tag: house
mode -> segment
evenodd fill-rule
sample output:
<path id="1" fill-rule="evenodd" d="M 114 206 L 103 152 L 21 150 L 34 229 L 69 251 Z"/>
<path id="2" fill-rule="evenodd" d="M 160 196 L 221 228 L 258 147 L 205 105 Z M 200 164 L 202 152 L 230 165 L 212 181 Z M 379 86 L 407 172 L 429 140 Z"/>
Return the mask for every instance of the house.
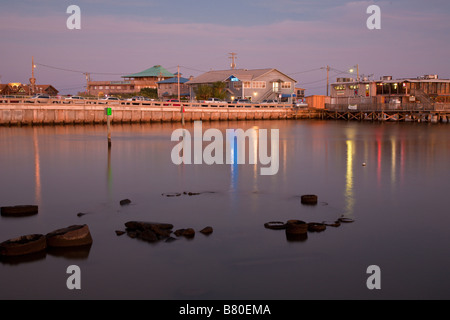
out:
<path id="1" fill-rule="evenodd" d="M 137 93 L 143 88 L 157 88 L 157 82 L 170 78 L 176 77 L 160 65 L 156 65 L 152 67 L 137 73 L 122 76 L 123 81 L 89 81 L 88 83 L 87 92 L 92 95 L 98 96 L 103 95 L 116 95 L 133 93 Z"/>
<path id="2" fill-rule="evenodd" d="M 195 92 L 200 85 L 206 85 L 211 86 L 217 82 L 224 82 L 226 85 L 226 89 L 228 100 L 233 100 L 237 98 L 245 98 L 257 102 L 267 99 L 287 100 L 291 101 L 295 95 L 295 86 L 297 81 L 274 68 L 268 68 L 264 69 L 235 69 L 211 71 L 202 74 L 187 82 L 190 88 L 191 98 L 195 97 Z"/>
<path id="3" fill-rule="evenodd" d="M 0 84 L 0 95 L 13 95 L 18 96 L 20 95 L 27 96 L 39 93 L 46 94 L 52 96 L 56 96 L 59 91 L 51 85 L 37 85 L 31 86 L 30 84 L 14 83 L 9 83 L 7 84 Z"/>
<path id="4" fill-rule="evenodd" d="M 177 97 L 179 89 L 180 96 L 187 98 L 191 97 L 190 96 L 190 92 L 189 87 L 187 84 L 188 81 L 193 79 L 193 77 L 187 78 L 182 77 L 178 77 L 178 73 L 175 73 L 174 77 L 163 80 L 157 82 L 158 90 L 158 98 L 162 98 Z"/>

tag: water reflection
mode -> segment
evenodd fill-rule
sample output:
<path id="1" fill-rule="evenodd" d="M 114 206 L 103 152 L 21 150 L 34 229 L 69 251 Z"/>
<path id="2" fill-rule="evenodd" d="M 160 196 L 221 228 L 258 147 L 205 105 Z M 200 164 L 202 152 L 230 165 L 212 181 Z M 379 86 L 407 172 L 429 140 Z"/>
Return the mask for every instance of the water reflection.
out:
<path id="1" fill-rule="evenodd" d="M 354 148 L 355 142 L 352 140 L 347 140 L 346 143 L 347 150 L 346 163 L 346 176 L 345 193 L 344 193 L 346 204 L 344 216 L 348 217 L 352 217 L 354 208 L 355 201 L 354 196 L 354 181 L 353 166 Z"/>
<path id="2" fill-rule="evenodd" d="M 111 201 L 113 196 L 113 179 L 112 175 L 111 158 L 111 147 L 108 147 L 107 166 L 107 177 L 108 195 L 110 201 Z"/>
<path id="3" fill-rule="evenodd" d="M 39 145 L 37 133 L 37 129 L 35 126 L 33 129 L 33 134 L 34 156 L 34 160 L 35 182 L 35 200 L 38 205 L 41 205 L 41 179 L 40 166 Z"/>

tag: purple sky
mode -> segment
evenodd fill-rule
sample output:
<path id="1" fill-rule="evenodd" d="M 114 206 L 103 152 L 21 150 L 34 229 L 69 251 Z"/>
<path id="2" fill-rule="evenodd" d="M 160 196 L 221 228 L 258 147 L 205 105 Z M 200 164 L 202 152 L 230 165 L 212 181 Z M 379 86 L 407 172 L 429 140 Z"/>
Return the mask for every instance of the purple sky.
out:
<path id="1" fill-rule="evenodd" d="M 37 65 L 35 73 L 38 84 L 53 84 L 62 94 L 73 93 L 84 90 L 85 78 L 82 72 L 91 72 L 92 80 L 121 80 L 120 75 L 138 72 L 158 64 L 175 73 L 179 64 L 184 77 L 195 75 L 213 69 L 228 69 L 230 64 L 228 52 L 237 52 L 237 68 L 276 68 L 297 80 L 297 86 L 307 88 L 307 94 L 325 94 L 326 71 L 320 68 L 328 65 L 332 68 L 331 77 L 332 82 L 339 76 L 348 76 L 344 72 L 358 63 L 361 75 L 373 75 L 372 80 L 390 74 L 395 78 L 420 76 L 426 74 L 438 74 L 440 78 L 450 78 L 450 0 L 347 1 L 339 0 L 307 1 L 285 0 L 230 0 L 226 1 L 206 0 L 187 1 L 183 0 L 153 1 L 102 1 L 28 1 L 2 3 L 0 15 L 1 44 L 0 49 L 0 74 L 2 83 L 15 82 L 27 83 L 31 75 L 31 56 Z M 67 7 L 72 4 L 81 7 L 81 30 L 70 30 L 66 28 Z M 381 30 L 369 30 L 366 26 L 367 6 L 377 4 L 381 10 Z M 74 72 L 55 69 L 66 69 Z"/>

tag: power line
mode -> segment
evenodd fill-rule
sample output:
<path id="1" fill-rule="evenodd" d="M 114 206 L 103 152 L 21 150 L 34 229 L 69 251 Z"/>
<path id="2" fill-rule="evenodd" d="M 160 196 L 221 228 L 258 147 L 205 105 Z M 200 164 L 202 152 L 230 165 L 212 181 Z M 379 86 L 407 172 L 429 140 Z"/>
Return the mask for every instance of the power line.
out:
<path id="1" fill-rule="evenodd" d="M 102 75 L 122 75 L 122 72 L 121 74 L 117 73 L 92 72 L 88 72 L 84 71 L 70 69 L 57 67 L 43 64 L 39 63 L 35 63 L 35 65 L 39 65 L 40 66 L 58 70 L 70 72 L 77 73 L 86 74 L 86 73 Z"/>
<path id="2" fill-rule="evenodd" d="M 310 72 L 315 71 L 321 70 L 321 68 L 318 68 L 314 69 L 303 71 L 296 72 L 287 74 L 288 75 L 292 75 L 306 73 Z"/>

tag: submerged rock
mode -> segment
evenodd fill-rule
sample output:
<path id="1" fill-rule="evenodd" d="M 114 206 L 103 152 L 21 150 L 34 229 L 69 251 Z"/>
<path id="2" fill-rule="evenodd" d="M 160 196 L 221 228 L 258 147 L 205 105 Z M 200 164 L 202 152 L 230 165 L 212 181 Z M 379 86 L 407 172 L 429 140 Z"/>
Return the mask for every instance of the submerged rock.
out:
<path id="1" fill-rule="evenodd" d="M 124 199 L 120 201 L 120 204 L 121 206 L 130 204 L 131 202 L 131 200 L 129 199 Z"/>
<path id="2" fill-rule="evenodd" d="M 42 251 L 44 251 L 47 247 L 46 237 L 41 234 L 30 234 L 7 240 L 1 243 L 0 244 L 0 256 L 18 256 L 30 254 Z"/>
<path id="3" fill-rule="evenodd" d="M 318 196 L 316 195 L 302 195 L 301 198 L 301 203 L 303 204 L 312 205 L 316 205 L 318 201 Z"/>
<path id="4" fill-rule="evenodd" d="M 55 230 L 51 232 L 46 235 L 47 241 L 47 246 L 52 247 L 67 247 L 89 245 L 93 242 L 90 232 L 89 227 L 85 224 L 83 225 L 74 225 L 64 228 Z"/>
<path id="5" fill-rule="evenodd" d="M 208 226 L 199 231 L 201 233 L 207 235 L 211 234 L 213 232 L 213 228 L 210 226 Z"/>
<path id="6" fill-rule="evenodd" d="M 36 205 L 18 205 L 16 206 L 9 206 L 1 207 L 0 211 L 2 216 L 18 217 L 25 216 L 33 215 L 38 213 L 38 206 Z"/>

